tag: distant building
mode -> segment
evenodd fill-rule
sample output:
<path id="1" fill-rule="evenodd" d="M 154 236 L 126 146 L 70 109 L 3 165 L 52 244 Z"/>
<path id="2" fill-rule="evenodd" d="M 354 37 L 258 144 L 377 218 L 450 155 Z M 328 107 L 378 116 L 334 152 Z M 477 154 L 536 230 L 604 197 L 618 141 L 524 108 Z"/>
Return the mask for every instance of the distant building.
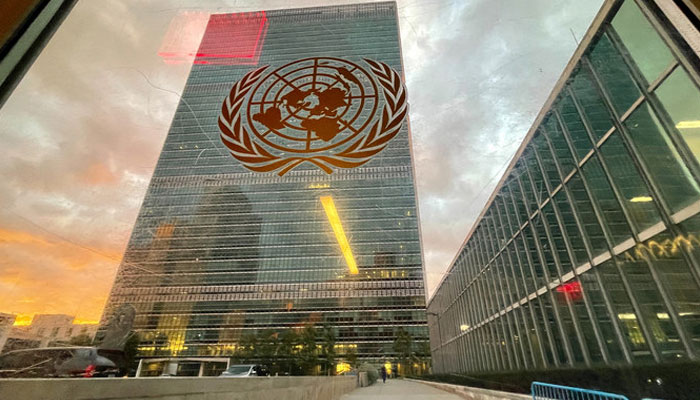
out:
<path id="1" fill-rule="evenodd" d="M 673 1 L 639 0 L 607 0 L 597 15 L 502 179 L 469 234 L 428 305 L 429 322 L 434 371 L 438 373 L 464 373 L 642 364 L 694 360 L 700 358 L 700 119 L 700 33 Z"/>
<path id="2" fill-rule="evenodd" d="M 15 321 L 16 315 L 10 314 L 0 313 L 0 352 L 1 352 L 7 340 L 12 329 L 12 327 Z"/>
<path id="3" fill-rule="evenodd" d="M 21 1 L 0 1 L 0 108 L 4 103 L 63 20 L 67 15 L 77 0 L 23 0 Z"/>
<path id="4" fill-rule="evenodd" d="M 62 314 L 38 314 L 33 317 L 31 324 L 26 326 L 13 326 L 7 335 L 7 343 L 4 351 L 14 350 L 24 348 L 42 347 L 67 344 L 77 337 L 84 336 L 86 340 L 92 341 L 97 331 L 98 324 L 74 324 L 75 317 Z"/>

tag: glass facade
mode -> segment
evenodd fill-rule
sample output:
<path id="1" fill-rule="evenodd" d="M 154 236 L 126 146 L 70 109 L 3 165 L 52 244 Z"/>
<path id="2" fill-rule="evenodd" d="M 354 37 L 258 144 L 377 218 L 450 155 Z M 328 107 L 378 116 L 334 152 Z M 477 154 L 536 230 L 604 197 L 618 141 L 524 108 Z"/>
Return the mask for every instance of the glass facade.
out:
<path id="1" fill-rule="evenodd" d="M 221 140 L 217 123 L 223 102 L 234 84 L 255 68 L 269 64 L 272 68 L 309 57 L 339 57 L 361 65 L 366 58 L 385 63 L 400 73 L 402 69 L 396 6 L 390 3 L 268 11 L 258 39 L 241 41 L 247 46 L 259 46 L 251 64 L 216 55 L 194 64 L 135 225 L 103 317 L 103 328 L 120 306 L 129 305 L 136 311 L 132 329 L 139 333 L 138 357 L 234 356 L 246 336 L 269 332 L 274 335 L 311 325 L 332 329 L 335 339 L 335 351 L 340 361 L 352 352 L 360 362 L 391 360 L 396 357 L 394 342 L 399 331 L 410 333 L 415 347 L 428 342 L 422 262 L 409 134 L 406 122 L 385 149 L 357 168 L 337 169 L 330 174 L 307 162 L 283 174 L 252 172 L 231 156 Z M 218 41 L 231 40 L 212 27 L 211 19 L 202 43 L 216 50 Z M 345 235 L 346 249 L 339 239 L 338 227 Z M 232 46 L 221 45 L 219 53 Z"/>
<path id="2" fill-rule="evenodd" d="M 512 165 L 428 305 L 429 323 L 434 373 L 477 372 L 695 360 L 700 356 L 700 199 L 698 165 L 700 129 L 700 93 L 697 60 L 651 0 L 606 1 L 588 39 L 552 94 L 553 101 L 543 110 Z"/>

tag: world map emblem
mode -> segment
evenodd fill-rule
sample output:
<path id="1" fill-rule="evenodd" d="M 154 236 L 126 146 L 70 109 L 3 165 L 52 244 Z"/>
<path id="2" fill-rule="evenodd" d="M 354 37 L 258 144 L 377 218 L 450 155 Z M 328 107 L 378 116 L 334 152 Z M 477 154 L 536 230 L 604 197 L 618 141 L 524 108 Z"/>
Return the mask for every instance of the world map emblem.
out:
<path id="1" fill-rule="evenodd" d="M 268 65 L 250 71 L 235 83 L 223 103 L 218 122 L 223 143 L 234 157 L 247 169 L 257 172 L 276 172 L 280 177 L 303 163 L 312 164 L 329 174 L 340 168 L 354 168 L 364 164 L 387 147 L 390 141 L 399 133 L 407 112 L 406 90 L 399 73 L 384 63 L 368 59 L 360 63 L 333 57 L 314 57 L 297 60 L 273 69 Z"/>

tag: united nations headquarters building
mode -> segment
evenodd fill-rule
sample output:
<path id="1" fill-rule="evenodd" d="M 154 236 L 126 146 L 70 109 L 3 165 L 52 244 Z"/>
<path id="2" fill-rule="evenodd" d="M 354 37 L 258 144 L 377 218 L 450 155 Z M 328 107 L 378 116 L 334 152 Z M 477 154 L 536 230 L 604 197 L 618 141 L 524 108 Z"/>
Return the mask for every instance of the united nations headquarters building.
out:
<path id="1" fill-rule="evenodd" d="M 477 373 L 605 366 L 628 366 L 655 365 L 697 360 L 700 355 L 700 95 L 698 18 L 691 10 L 692 1 L 606 0 L 487 204 L 465 240 L 428 306 L 433 369 L 440 373 Z"/>
<path id="2" fill-rule="evenodd" d="M 264 363 L 281 373 L 338 373 L 368 361 L 417 372 L 425 368 L 429 355 L 422 261 L 407 114 L 408 104 L 403 80 L 396 3 L 384 3 L 211 15 L 114 284 L 102 320 L 101 338 L 110 335 L 108 327 L 117 324 L 134 334 L 141 375 L 168 373 L 213 375 L 229 362 Z"/>

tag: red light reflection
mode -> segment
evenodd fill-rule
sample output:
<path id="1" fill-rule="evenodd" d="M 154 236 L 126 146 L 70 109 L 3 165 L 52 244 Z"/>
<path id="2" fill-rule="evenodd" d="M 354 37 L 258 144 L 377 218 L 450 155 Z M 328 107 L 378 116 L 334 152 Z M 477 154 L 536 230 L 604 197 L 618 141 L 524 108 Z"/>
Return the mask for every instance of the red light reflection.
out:
<path id="1" fill-rule="evenodd" d="M 211 15 L 204 37 L 195 58 L 194 64 L 233 65 L 257 65 L 263 45 L 268 26 L 268 20 L 264 11 L 255 13 L 217 14 Z"/>
<path id="2" fill-rule="evenodd" d="M 555 289 L 555 291 L 561 294 L 567 299 L 574 301 L 580 300 L 582 297 L 582 289 L 581 285 L 579 281 L 574 281 L 562 284 Z"/>
<path id="3" fill-rule="evenodd" d="M 171 28 L 158 54 L 167 64 L 176 64 L 193 60 L 194 64 L 225 65 L 257 65 L 269 24 L 266 13 L 264 11 L 251 13 L 213 14 L 209 16 L 199 48 L 189 43 L 194 35 L 185 33 L 197 31 L 197 26 L 202 26 L 200 14 L 187 15 L 172 23 Z"/>

